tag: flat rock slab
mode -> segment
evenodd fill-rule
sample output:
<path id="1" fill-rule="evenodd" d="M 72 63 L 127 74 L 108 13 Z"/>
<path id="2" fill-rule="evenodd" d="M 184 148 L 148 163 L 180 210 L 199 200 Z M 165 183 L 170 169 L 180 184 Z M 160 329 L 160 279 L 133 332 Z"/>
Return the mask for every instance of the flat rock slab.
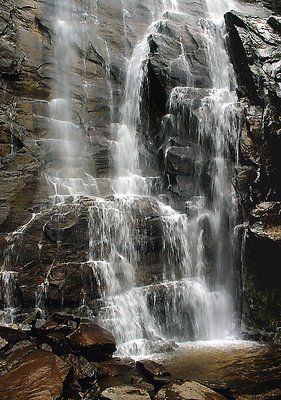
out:
<path id="1" fill-rule="evenodd" d="M 106 361 L 103 361 L 95 364 L 97 369 L 97 372 L 100 377 L 109 376 L 114 376 L 127 375 L 134 370 L 135 364 L 134 360 L 130 359 L 131 358 L 126 359 L 122 359 L 117 358 Z"/>
<path id="2" fill-rule="evenodd" d="M 202 385 L 193 381 L 188 382 L 178 383 L 172 383 L 162 388 L 156 395 L 155 400 L 226 400 L 225 397 Z"/>
<path id="3" fill-rule="evenodd" d="M 25 340 L 28 338 L 28 335 L 25 331 L 11 327 L 5 326 L 0 326 L 0 337 L 10 343 L 14 343 Z"/>
<path id="4" fill-rule="evenodd" d="M 150 396 L 149 395 L 144 389 L 136 388 L 132 386 L 128 385 L 123 385 L 125 386 L 121 386 L 111 387 L 105 390 L 101 393 L 101 399 L 106 400 L 151 400 Z"/>
<path id="5" fill-rule="evenodd" d="M 1 400 L 10 400 L 14 399 L 27 400 L 52 400 L 58 397 L 62 394 L 65 381 L 70 371 L 70 366 L 65 363 L 62 359 L 50 352 L 43 350 L 36 350 L 22 359 L 22 362 L 17 366 L 0 378 L 0 386 Z"/>
<path id="6" fill-rule="evenodd" d="M 29 341 L 21 341 L 17 343 L 12 345 L 7 345 L 0 353 L 0 376 L 4 375 L 9 371 L 21 365 L 23 359 L 29 354 L 37 350 L 37 345 Z M 1 389 L 0 392 L 1 394 Z"/>

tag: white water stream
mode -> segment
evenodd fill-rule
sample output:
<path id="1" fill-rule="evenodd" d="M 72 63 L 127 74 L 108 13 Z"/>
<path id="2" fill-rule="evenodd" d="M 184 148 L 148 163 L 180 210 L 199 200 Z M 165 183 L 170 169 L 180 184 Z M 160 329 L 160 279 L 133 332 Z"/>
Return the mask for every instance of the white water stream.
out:
<path id="1" fill-rule="evenodd" d="M 213 86 L 209 96 L 203 99 L 199 112 L 198 141 L 203 143 L 206 138 L 211 142 L 213 162 L 211 168 L 212 201 L 209 205 L 204 196 L 191 202 L 188 206 L 196 211 L 194 216 L 180 214 L 161 202 L 157 202 L 163 230 L 163 271 L 162 282 L 158 284 L 160 290 L 154 290 L 147 286 L 136 287 L 135 274 L 138 268 L 138 254 L 134 244 L 133 233 L 135 229 L 133 207 L 138 195 L 150 195 L 150 178 L 142 175 L 139 159 L 140 151 L 138 128 L 141 123 L 140 110 L 143 84 L 147 73 L 146 62 L 149 51 L 147 37 L 154 32 L 157 20 L 165 10 L 178 11 L 178 4 L 163 1 L 158 13 L 152 13 L 156 21 L 152 23 L 135 47 L 131 56 L 127 61 L 127 69 L 124 100 L 120 114 L 120 124 L 116 139 L 114 188 L 117 194 L 118 209 L 110 215 L 106 205 L 103 214 L 103 226 L 117 228 L 117 234 L 114 238 L 112 232 L 103 232 L 106 244 L 110 240 L 111 255 L 102 279 L 106 282 L 104 293 L 104 306 L 99 317 L 100 322 L 114 333 L 119 343 L 119 353 L 125 355 L 141 355 L 154 351 L 158 337 L 177 340 L 186 340 L 188 331 L 191 339 L 200 340 L 224 339 L 234 334 L 233 325 L 233 250 L 232 245 L 235 216 L 235 198 L 232 186 L 232 170 L 229 166 L 230 146 L 236 146 L 238 128 L 236 115 L 235 76 L 224 47 L 223 39 L 224 29 L 222 17 L 228 6 L 224 1 L 215 12 L 215 19 L 202 19 L 202 34 L 205 40 L 206 52 L 211 71 Z M 214 255 L 210 282 L 206 265 L 202 223 L 203 219 L 207 220 L 213 236 L 212 244 Z M 193 80 L 186 64 L 187 76 Z M 101 273 L 100 263 L 97 267 Z"/>

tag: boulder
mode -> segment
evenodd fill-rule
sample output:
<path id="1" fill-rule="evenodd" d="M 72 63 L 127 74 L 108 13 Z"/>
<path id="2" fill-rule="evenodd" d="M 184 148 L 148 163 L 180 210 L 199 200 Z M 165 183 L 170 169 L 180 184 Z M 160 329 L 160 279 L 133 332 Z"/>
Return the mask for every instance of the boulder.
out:
<path id="1" fill-rule="evenodd" d="M 20 341 L 14 344 L 7 344 L 1 349 L 0 356 L 1 363 L 0 364 L 0 376 L 4 376 L 7 372 L 21 364 L 23 359 L 29 354 L 37 350 L 37 345 L 29 340 L 23 340 L 25 341 Z"/>
<path id="2" fill-rule="evenodd" d="M 160 364 L 150 360 L 144 360 L 142 361 L 137 361 L 136 365 L 139 370 L 147 377 L 150 383 L 151 383 L 157 388 L 161 387 L 171 382 L 171 374 Z"/>
<path id="3" fill-rule="evenodd" d="M 155 392 L 155 387 L 151 384 L 147 382 L 141 377 L 135 377 L 133 378 L 132 378 L 130 383 L 135 387 L 146 391 L 148 393 L 151 398 L 154 398 Z"/>
<path id="4" fill-rule="evenodd" d="M 130 374 L 135 367 L 135 363 L 133 359 L 127 358 L 113 358 L 113 359 L 106 361 L 101 361 L 97 363 L 96 362 L 97 373 L 99 377 L 112 376 L 116 376 Z"/>
<path id="5" fill-rule="evenodd" d="M 103 328 L 96 324 L 90 321 L 86 321 L 80 323 L 78 327 L 74 332 L 67 336 L 69 346 L 74 353 L 78 353 L 85 357 L 87 360 L 94 361 L 107 359 L 111 357 L 116 350 L 116 343 L 114 338 L 112 334 Z"/>
<path id="6" fill-rule="evenodd" d="M 111 387 L 105 390 L 101 393 L 101 399 L 108 400 L 120 400 L 118 399 L 127 400 L 139 400 L 143 399 L 146 400 L 150 400 L 151 398 L 147 392 L 146 390 L 138 388 L 128 385 L 123 385 L 125 386 L 121 386 Z"/>
<path id="7" fill-rule="evenodd" d="M 139 378 L 140 379 L 138 372 L 135 368 L 135 363 L 133 359 L 127 358 L 112 358 L 111 360 L 95 362 L 94 364 L 96 365 L 99 385 L 101 391 L 114 386 L 120 386 L 132 384 L 135 387 L 147 390 L 149 387 L 144 387 L 134 383 L 135 380 Z"/>
<path id="8" fill-rule="evenodd" d="M 226 400 L 225 397 L 202 385 L 196 382 L 192 381 L 190 382 L 175 382 L 168 385 L 162 388 L 155 396 L 155 400 L 174 400 L 172 399 L 183 400 Z"/>
<path id="9" fill-rule="evenodd" d="M 97 368 L 95 364 L 90 362 L 83 357 L 72 354 L 66 356 L 62 356 L 62 358 L 66 363 L 72 367 L 74 376 L 80 386 L 82 391 L 84 392 L 95 385 L 97 381 Z"/>
<path id="10" fill-rule="evenodd" d="M 77 318 L 70 315 L 54 314 L 53 318 L 42 325 L 40 324 L 38 327 L 34 326 L 33 333 L 40 341 L 42 343 L 46 342 L 52 347 L 54 352 L 58 354 L 75 354 L 81 356 L 90 361 L 99 361 L 109 359 L 116 349 L 116 343 L 114 338 L 110 332 L 90 320 Z"/>

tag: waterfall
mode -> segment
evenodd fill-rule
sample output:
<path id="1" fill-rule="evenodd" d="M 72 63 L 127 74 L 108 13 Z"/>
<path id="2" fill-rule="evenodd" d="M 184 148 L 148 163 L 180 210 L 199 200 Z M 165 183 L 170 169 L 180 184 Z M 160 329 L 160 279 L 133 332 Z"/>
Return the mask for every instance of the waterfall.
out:
<path id="1" fill-rule="evenodd" d="M 188 202 L 189 215 L 179 213 L 156 198 L 155 208 L 162 228 L 162 280 L 155 286 L 140 286 L 136 276 L 139 266 L 139 255 L 144 249 L 137 249 L 135 235 L 136 229 L 136 204 L 141 204 L 143 196 L 151 196 L 151 178 L 143 175 L 140 161 L 141 141 L 139 130 L 142 122 L 141 109 L 142 93 L 147 73 L 147 59 L 149 52 L 147 37 L 156 31 L 157 20 L 153 22 L 136 45 L 126 63 L 126 76 L 123 102 L 120 112 L 120 120 L 115 139 L 114 157 L 115 173 L 113 182 L 116 198 L 110 207 L 115 206 L 114 211 L 103 201 L 101 234 L 110 250 L 110 256 L 103 254 L 100 261 L 91 253 L 93 268 L 102 289 L 103 306 L 98 317 L 100 322 L 112 331 L 117 338 L 119 355 L 142 355 L 154 351 L 157 338 L 180 340 L 198 340 L 223 339 L 233 334 L 233 251 L 232 244 L 235 219 L 235 198 L 232 186 L 232 168 L 229 164 L 231 147 L 236 146 L 238 128 L 236 114 L 235 77 L 224 48 L 222 20 L 206 19 L 201 21 L 206 53 L 212 77 L 213 87 L 208 96 L 204 98 L 198 111 L 198 121 L 197 133 L 200 146 L 210 145 L 212 161 L 209 166 L 212 193 L 210 202 L 203 186 L 198 188 L 201 195 Z M 172 91 L 170 98 L 170 111 L 177 114 L 181 89 L 177 88 Z M 151 12 L 157 18 L 161 18 L 162 11 L 179 11 L 176 2 L 168 3 L 163 0 L 161 12 Z M 182 43 L 180 43 L 182 63 L 186 70 L 187 82 L 192 84 L 192 78 Z M 206 231 L 209 231 L 208 241 L 213 240 L 212 259 L 207 261 L 206 248 Z M 94 218 L 90 219 L 90 232 L 96 231 Z M 200 168 L 195 178 L 200 181 Z M 208 271 L 208 262 L 212 264 L 212 271 Z M 199 157 L 205 157 L 203 149 Z M 221 77 L 221 70 L 226 71 Z"/>
<path id="2" fill-rule="evenodd" d="M 127 62 L 127 73 L 125 85 L 125 92 L 124 101 L 121 109 L 120 124 L 117 132 L 115 157 L 116 181 L 114 187 L 115 191 L 120 194 L 147 194 L 148 189 L 145 185 L 145 180 L 140 176 L 139 155 L 139 150 L 137 134 L 137 128 L 140 122 L 140 109 L 141 91 L 144 78 L 146 74 L 145 65 L 145 60 L 148 53 L 148 44 L 145 36 L 143 40 L 139 42 L 135 48 L 131 57 Z"/>
<path id="3" fill-rule="evenodd" d="M 189 19 L 184 12 L 185 0 L 148 0 L 144 2 L 145 15 L 149 15 L 150 20 L 140 24 L 140 35 L 136 39 L 130 30 L 131 7 L 138 7 L 128 0 L 121 0 L 120 20 L 123 25 L 118 28 L 127 36 L 121 46 L 125 62 L 121 101 L 112 77 L 112 50 L 104 37 L 104 27 L 99 24 L 99 2 L 86 1 L 87 10 L 81 16 L 74 0 L 56 0 L 54 14 L 54 73 L 48 119 L 48 134 L 37 142 L 46 149 L 45 172 L 53 191 L 52 202 L 47 211 L 62 220 L 71 204 L 71 213 L 78 215 L 83 202 L 83 221 L 86 225 L 88 246 L 85 260 L 74 260 L 88 266 L 92 275 L 86 278 L 96 287 L 95 304 L 85 295 L 81 300 L 81 304 L 97 322 L 111 331 L 116 338 L 118 347 L 117 355 L 126 356 L 142 356 L 169 348 L 176 341 L 225 339 L 235 335 L 234 320 L 234 230 L 236 219 L 236 199 L 232 184 L 239 127 L 235 75 L 224 46 L 225 30 L 222 15 L 235 4 L 230 1 L 222 0 L 213 5 L 211 1 L 201 0 L 206 14 L 200 19 L 200 31 L 204 44 L 204 53 L 213 87 L 197 87 L 184 41 L 185 31 L 177 27 L 177 18 Z M 143 112 L 151 53 L 149 38 L 156 38 L 164 25 L 168 30 L 171 22 L 177 36 L 174 43 L 178 46 L 178 55 L 163 67 L 170 71 L 179 67 L 183 75 L 182 86 L 174 87 L 171 81 L 168 85 L 166 115 L 159 118 L 156 136 L 169 138 L 162 147 L 165 176 L 160 167 L 156 148 L 159 143 L 150 137 Z M 95 87 L 96 71 L 92 82 L 87 77 L 86 47 L 89 40 L 90 36 L 95 68 L 103 70 L 109 113 L 106 141 L 110 142 L 109 157 L 113 165 L 106 178 L 109 188 L 103 196 L 98 186 L 102 182 L 94 168 L 89 168 L 90 144 L 98 130 L 87 121 L 77 117 L 76 108 L 82 107 L 87 115 L 89 91 Z M 176 206 L 171 194 L 172 183 L 168 169 L 168 159 L 176 150 L 192 159 L 192 189 L 185 187 L 186 198 L 180 206 Z M 5 261 L 0 277 L 0 286 L 4 287 L 7 322 L 13 322 L 13 294 L 17 282 L 10 261 L 13 246 L 31 223 L 33 219 L 9 237 Z M 42 310 L 48 293 L 48 281 L 53 263 L 35 294 L 35 307 Z M 80 77 L 77 71 L 77 55 L 80 51 L 84 64 Z M 75 86 L 82 94 L 80 104 L 75 93 Z M 184 145 L 178 146 L 174 136 L 181 139 Z M 116 121 L 117 97 L 119 113 Z"/>
<path id="4" fill-rule="evenodd" d="M 235 1 L 231 0 L 217 0 L 215 3 L 211 0 L 205 0 L 209 15 L 209 17 L 213 20 L 222 22 L 224 14 L 229 11 L 235 8 L 237 9 L 237 5 Z"/>
<path id="5" fill-rule="evenodd" d="M 79 43 L 82 29 L 78 29 L 78 23 L 73 0 L 58 0 L 55 4 L 55 17 L 54 24 L 55 42 L 54 49 L 55 71 L 55 78 L 53 88 L 53 98 L 50 102 L 49 106 L 50 118 L 50 131 L 51 137 L 43 141 L 48 150 L 49 163 L 48 178 L 55 190 L 55 201 L 64 201 L 65 196 L 94 195 L 98 194 L 98 189 L 94 178 L 87 173 L 88 166 L 85 139 L 82 128 L 78 120 L 74 118 L 75 99 L 73 97 L 74 85 L 77 84 L 77 77 L 74 76 L 73 65 L 75 62 L 75 44 Z M 86 77 L 83 85 L 87 85 Z"/>

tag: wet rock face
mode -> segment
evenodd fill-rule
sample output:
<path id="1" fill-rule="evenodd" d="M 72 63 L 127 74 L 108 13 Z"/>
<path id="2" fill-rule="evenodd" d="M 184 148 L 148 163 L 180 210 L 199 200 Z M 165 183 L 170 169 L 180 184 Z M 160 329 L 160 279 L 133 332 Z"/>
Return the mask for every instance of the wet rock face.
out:
<path id="1" fill-rule="evenodd" d="M 239 85 L 238 90 L 244 110 L 244 125 L 240 142 L 241 162 L 248 167 L 254 167 L 256 174 L 250 174 L 248 181 L 248 194 L 242 191 L 241 196 L 246 196 L 244 200 L 250 207 L 264 200 L 279 200 L 281 193 L 280 181 L 279 177 L 281 172 L 279 160 L 276 153 L 280 150 L 280 114 L 281 98 L 279 77 L 280 73 L 280 33 L 272 25 L 272 21 L 278 20 L 278 16 L 264 17 L 244 17 L 228 12 L 225 17 L 228 30 L 228 40 L 230 55 L 236 71 Z"/>
<path id="2" fill-rule="evenodd" d="M 166 386 L 160 390 L 157 394 L 155 398 L 157 400 L 171 400 L 175 399 L 184 400 L 203 400 L 207 399 L 214 400 L 226 400 L 226 398 L 210 389 L 209 389 L 202 385 L 196 382 L 186 382 L 172 383 Z"/>
<path id="3" fill-rule="evenodd" d="M 1 163 L 0 177 L 1 185 L 4 189 L 1 196 L 1 232 L 15 228 L 31 214 L 27 209 L 33 204 L 33 197 L 38 192 L 44 192 L 44 179 L 40 184 L 40 151 L 34 154 L 34 140 L 39 129 L 39 115 L 44 115 L 50 91 L 50 81 L 47 71 L 51 62 L 50 55 L 50 40 L 47 27 L 44 31 L 43 24 L 39 23 L 45 7 L 41 2 L 31 1 L 29 5 L 24 2 L 7 1 L 1 8 L 1 27 L 0 46 L 1 58 L 0 73 L 1 89 L 3 96 L 0 113 L 1 117 L 0 149 Z M 20 200 L 18 193 L 22 193 Z"/>
<path id="4" fill-rule="evenodd" d="M 184 202 L 196 192 L 194 181 L 198 178 L 195 173 L 196 165 L 195 157 L 200 153 L 200 148 L 196 134 L 198 119 L 196 115 L 196 110 L 200 105 L 201 99 L 208 95 L 208 89 L 212 87 L 212 83 L 208 66 L 202 34 L 203 29 L 199 22 L 205 11 L 203 3 L 195 1 L 181 2 L 181 6 L 185 13 L 167 13 L 164 19 L 155 25 L 155 32 L 148 37 L 149 51 L 147 63 L 147 85 L 144 89 L 144 109 L 149 111 L 143 117 L 144 121 L 143 126 L 144 131 L 148 130 L 152 141 L 159 150 L 159 161 L 162 173 L 165 179 L 165 185 L 168 190 L 168 194 L 177 209 L 184 210 Z M 207 161 L 204 168 L 208 170 Z"/>
<path id="5" fill-rule="evenodd" d="M 281 4 L 280 0 L 263 0 L 263 3 L 268 7 L 274 11 L 278 13 L 280 13 L 281 11 Z"/>
<path id="6" fill-rule="evenodd" d="M 279 340 L 281 299 L 277 283 L 281 277 L 278 262 L 281 256 L 280 204 L 281 194 L 280 178 L 281 170 L 280 157 L 276 156 L 281 152 L 280 131 L 281 127 L 280 114 L 281 101 L 280 82 L 280 17 L 275 14 L 271 15 L 263 10 L 264 16 L 244 16 L 233 13 L 227 13 L 225 17 L 228 33 L 228 43 L 230 56 L 236 72 L 239 86 L 238 91 L 244 115 L 242 131 L 240 141 L 240 155 L 241 165 L 238 169 L 236 187 L 245 218 L 249 220 L 249 227 L 246 232 L 245 253 L 243 262 L 242 319 L 242 326 L 245 333 L 253 337 Z M 280 6 L 277 2 L 263 2 L 273 7 L 276 12 Z"/>
<path id="7" fill-rule="evenodd" d="M 101 397 L 100 398 L 104 400 L 117 400 L 121 398 L 125 400 L 148 400 L 151 398 L 147 392 L 144 389 L 136 388 L 132 386 L 126 385 L 128 386 L 123 385 L 125 386 L 116 387 L 112 387 L 105 390 L 101 393 Z"/>
<path id="8" fill-rule="evenodd" d="M 82 320 L 71 315 L 55 314 L 46 321 L 35 317 L 29 319 L 33 326 L 25 325 L 24 330 L 19 327 L 0 330 L 1 338 L 6 338 L 6 345 L 0 349 L 0 383 L 1 399 L 13 399 L 17 397 L 24 399 L 52 399 L 56 398 L 75 399 L 85 398 L 86 395 L 96 399 L 100 390 L 97 382 L 110 374 L 110 372 L 105 372 L 102 378 L 99 371 L 101 367 L 97 361 L 110 360 L 115 349 L 115 341 L 110 333 L 89 320 Z M 119 375 L 126 373 L 134 367 L 128 367 L 116 359 L 115 368 Z"/>
<path id="9" fill-rule="evenodd" d="M 251 336 L 258 338 L 262 338 L 280 342 L 280 329 L 281 321 L 280 314 L 281 300 L 279 287 L 278 283 L 281 278 L 280 263 L 279 263 L 281 251 L 281 235 L 280 202 L 263 202 L 253 209 L 250 216 L 250 226 L 248 230 L 248 235 L 246 243 L 243 276 L 244 285 L 243 292 L 244 305 L 243 310 L 243 318 L 244 324 L 243 329 Z"/>
<path id="10" fill-rule="evenodd" d="M 30 399 L 35 399 L 39 398 L 43 400 L 50 400 L 58 396 L 62 393 L 64 384 L 70 371 L 70 366 L 58 357 L 51 353 L 44 350 L 36 350 L 30 354 L 26 355 L 18 366 L 9 371 L 7 374 L 0 378 L 1 396 L 3 400 L 14 398 L 20 398 L 24 400 Z"/>
<path id="11" fill-rule="evenodd" d="M 141 267 L 137 268 L 136 275 L 137 282 L 141 285 L 147 285 L 161 281 L 161 264 L 166 256 L 163 247 L 163 222 L 157 202 L 153 199 L 137 197 L 130 203 L 114 197 L 100 200 L 82 198 L 78 201 L 55 206 L 48 210 L 35 214 L 33 219 L 24 228 L 23 232 L 18 232 L 3 239 L 3 260 L 9 260 L 8 267 L 16 273 L 16 283 L 13 289 L 14 303 L 23 309 L 36 307 L 43 308 L 80 307 L 83 299 L 92 309 L 96 313 L 100 298 L 106 289 L 106 283 L 104 279 L 104 270 L 107 263 L 114 263 L 122 269 L 122 257 L 112 253 L 113 246 L 122 254 L 125 250 L 129 239 L 138 256 Z M 127 223 L 131 233 L 130 238 L 120 236 L 120 227 Z M 5 291 L 0 292 L 0 303 L 4 303 Z M 109 242 L 105 244 L 104 235 L 108 238 Z"/>
<path id="12" fill-rule="evenodd" d="M 60 164 L 54 160 L 56 149 L 51 140 L 53 133 L 50 127 L 50 101 L 54 96 L 54 87 L 56 83 L 55 38 L 54 14 L 55 6 L 53 1 L 18 1 L 8 0 L 1 6 L 0 15 L 0 79 L 2 100 L 0 110 L 1 127 L 0 136 L 0 183 L 2 189 L 0 203 L 0 232 L 11 232 L 30 218 L 33 207 L 45 206 L 48 196 L 54 194 L 54 188 L 41 172 L 60 169 Z M 108 99 L 110 95 L 106 74 L 110 74 L 113 98 L 120 100 L 120 88 L 124 75 L 124 55 L 126 46 L 132 48 L 139 33 L 143 30 L 143 19 L 147 18 L 148 11 L 145 7 L 140 11 L 138 6 L 139 23 L 134 25 L 134 31 L 131 35 L 130 21 L 128 21 L 128 38 L 130 42 L 125 45 L 120 1 L 99 2 L 97 13 L 101 22 L 98 28 L 88 8 L 90 3 L 77 0 L 73 8 L 73 20 L 77 27 L 83 22 L 84 35 L 83 39 L 77 35 L 70 45 L 73 55 L 72 86 L 75 110 L 72 116 L 73 122 L 85 136 L 83 140 L 89 151 L 81 156 L 88 167 L 88 172 L 99 177 L 108 176 L 111 166 L 111 144 L 109 140 L 111 122 L 116 122 L 118 110 L 110 110 Z M 107 40 L 111 56 L 109 60 L 103 40 Z M 91 83 L 85 93 L 83 79 Z"/>

